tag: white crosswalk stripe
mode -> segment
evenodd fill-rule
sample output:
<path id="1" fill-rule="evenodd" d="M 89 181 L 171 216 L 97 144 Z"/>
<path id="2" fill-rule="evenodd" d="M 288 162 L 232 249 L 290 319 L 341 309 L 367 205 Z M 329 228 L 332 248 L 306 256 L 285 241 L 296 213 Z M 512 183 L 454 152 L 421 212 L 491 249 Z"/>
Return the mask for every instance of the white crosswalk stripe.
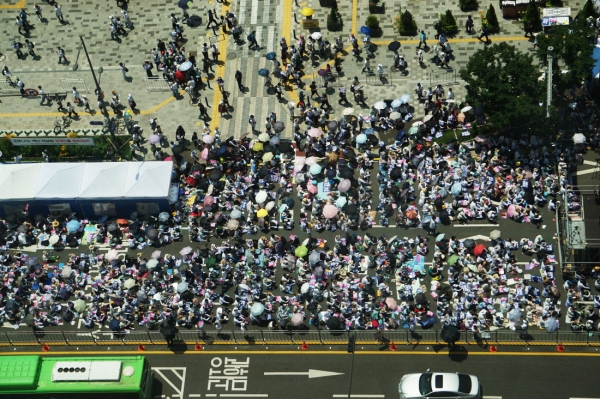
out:
<path id="1" fill-rule="evenodd" d="M 257 0 L 252 0 L 251 12 L 250 19 L 250 24 L 254 25 L 257 24 L 258 18 L 258 11 L 259 1 Z M 265 7 L 267 7 L 266 4 Z"/>
<path id="2" fill-rule="evenodd" d="M 242 27 L 245 23 L 245 20 L 247 12 L 247 7 L 246 9 L 247 4 L 247 0 L 240 0 L 239 7 L 239 11 L 237 16 L 238 18 L 238 22 Z"/>

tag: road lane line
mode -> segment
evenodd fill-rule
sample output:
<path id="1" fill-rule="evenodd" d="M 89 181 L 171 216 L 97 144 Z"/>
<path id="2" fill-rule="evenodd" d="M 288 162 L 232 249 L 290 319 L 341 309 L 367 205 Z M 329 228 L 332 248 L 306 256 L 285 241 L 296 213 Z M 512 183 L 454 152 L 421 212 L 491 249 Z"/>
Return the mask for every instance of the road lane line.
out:
<path id="1" fill-rule="evenodd" d="M 220 394 L 219 397 L 226 398 L 245 398 L 264 397 L 268 397 L 268 394 Z"/>
<path id="2" fill-rule="evenodd" d="M 351 395 L 345 394 L 335 394 L 334 393 L 333 398 L 385 398 L 385 395 L 377 394 L 349 394 Z"/>
<path id="3" fill-rule="evenodd" d="M 220 54 L 221 64 L 217 64 L 214 73 L 212 112 L 210 123 L 212 129 L 217 126 L 219 126 L 220 120 L 220 114 L 218 111 L 218 105 L 222 98 L 222 94 L 220 92 L 216 81 L 217 77 L 221 77 L 225 79 L 225 74 L 227 55 L 227 47 L 229 35 L 225 35 L 225 39 L 219 42 L 217 47 Z M 227 14 L 230 10 L 230 3 L 223 3 L 221 14 Z M 234 83 L 225 81 L 225 86 L 234 87 Z M 224 87 L 225 91 L 228 87 Z"/>
<path id="4" fill-rule="evenodd" d="M 189 397 L 201 397 L 201 394 L 189 394 Z"/>
<path id="5" fill-rule="evenodd" d="M 217 394 L 207 394 L 204 396 L 209 397 L 217 397 Z"/>

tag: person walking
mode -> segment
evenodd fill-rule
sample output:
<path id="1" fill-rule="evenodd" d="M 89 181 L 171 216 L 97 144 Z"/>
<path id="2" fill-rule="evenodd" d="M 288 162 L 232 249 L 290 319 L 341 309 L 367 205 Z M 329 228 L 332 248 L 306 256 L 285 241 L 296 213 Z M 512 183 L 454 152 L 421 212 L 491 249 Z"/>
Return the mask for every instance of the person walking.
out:
<path id="1" fill-rule="evenodd" d="M 215 24 L 217 28 L 219 25 L 219 24 L 215 18 L 215 14 L 217 14 L 212 10 L 208 10 L 208 22 L 206 28 L 207 29 L 211 28 L 211 24 Z M 214 27 L 213 30 L 214 32 Z"/>
<path id="2" fill-rule="evenodd" d="M 311 90 L 310 97 L 311 99 L 316 95 L 318 99 L 319 98 L 319 94 L 317 89 L 317 85 L 315 81 L 312 81 L 310 85 L 309 86 L 310 90 Z"/>
<path id="3" fill-rule="evenodd" d="M 17 76 L 16 78 L 16 84 L 20 91 L 20 93 L 23 97 L 25 94 L 24 85 L 23 81 L 21 81 Z"/>
<path id="4" fill-rule="evenodd" d="M 28 50 L 28 52 L 32 57 L 36 57 L 36 55 L 34 51 L 35 43 L 32 42 L 27 39 L 26 38 L 25 42 L 27 46 Z"/>
<path id="5" fill-rule="evenodd" d="M 362 70 L 361 69 L 361 73 L 364 73 L 366 71 L 370 72 L 371 71 L 370 66 L 370 61 L 368 57 L 365 57 Z"/>
<path id="6" fill-rule="evenodd" d="M 34 5 L 34 9 L 37 16 L 40 21 L 43 21 L 42 10 L 42 9 L 36 2 Z"/>
<path id="7" fill-rule="evenodd" d="M 529 37 L 534 37 L 533 30 L 533 23 L 531 22 L 529 22 L 524 29 L 525 30 L 525 34 L 524 37 L 528 37 L 529 34 L 531 36 Z"/>
<path id="8" fill-rule="evenodd" d="M 220 92 L 223 93 L 224 91 L 224 82 L 223 78 L 219 76 L 220 77 L 217 77 L 216 81 L 218 85 Z"/>
<path id="9" fill-rule="evenodd" d="M 78 104 L 80 100 L 80 95 L 76 88 L 77 87 L 73 87 L 72 89 L 73 99 L 74 103 Z"/>
<path id="10" fill-rule="evenodd" d="M 46 99 L 46 95 L 42 88 L 42 86 L 38 86 L 38 91 L 41 98 L 39 104 L 42 105 Z M 49 106 L 49 101 L 48 104 Z"/>
<path id="11" fill-rule="evenodd" d="M 278 100 L 282 100 L 283 90 L 283 88 L 281 82 L 279 82 L 275 87 L 276 91 L 276 95 Z"/>
<path id="12" fill-rule="evenodd" d="M 325 108 L 327 110 L 332 107 L 328 101 L 328 97 L 326 93 L 322 93 L 321 98 L 321 103 L 320 108 L 323 109 Z"/>
<path id="13" fill-rule="evenodd" d="M 92 112 L 91 111 L 88 99 L 87 98 L 85 95 L 82 95 L 81 100 L 81 104 L 84 108 L 85 111 L 90 112 Z"/>
<path id="14" fill-rule="evenodd" d="M 132 94 L 129 93 L 128 96 L 128 103 L 133 112 L 134 111 L 136 107 L 136 103 L 132 95 Z"/>
<path id="15" fill-rule="evenodd" d="M 254 115 L 250 115 L 248 122 L 250 124 L 251 128 L 251 132 L 254 133 L 256 132 L 255 128 L 257 123 L 255 119 Z"/>
<path id="16" fill-rule="evenodd" d="M 381 83 L 384 83 L 384 79 L 383 77 L 384 71 L 383 66 L 382 64 L 378 64 L 377 68 L 377 72 L 379 79 Z"/>
<path id="17" fill-rule="evenodd" d="M 256 39 L 256 31 L 254 30 L 247 35 L 247 38 L 249 42 L 249 49 L 255 47 L 258 49 L 260 49 L 260 47 Z"/>
<path id="18" fill-rule="evenodd" d="M 60 23 L 63 24 L 65 23 L 61 7 L 58 3 L 55 3 L 55 13 Z"/>
<path id="19" fill-rule="evenodd" d="M 201 101 L 198 101 L 198 105 L 199 111 L 198 119 L 204 119 L 208 117 L 207 109 Z"/>
<path id="20" fill-rule="evenodd" d="M 177 82 L 175 81 L 170 87 L 170 88 L 172 92 L 174 97 L 176 97 L 178 96 L 178 92 L 179 88 Z"/>
<path id="21" fill-rule="evenodd" d="M 120 62 L 119 64 L 120 70 L 122 74 L 124 80 L 127 81 L 128 81 L 128 76 L 127 78 L 126 74 L 129 70 L 128 69 L 123 62 Z"/>
<path id="22" fill-rule="evenodd" d="M 419 50 L 421 47 L 422 44 L 425 48 L 427 48 L 427 44 L 426 41 L 427 37 L 425 32 L 423 31 L 425 30 L 421 30 L 419 37 L 419 39 L 420 41 L 418 46 L 417 47 Z"/>
<path id="23" fill-rule="evenodd" d="M 67 109 L 68 115 L 71 119 L 73 116 L 78 117 L 78 115 L 75 110 L 71 103 L 69 102 L 67 102 Z"/>
<path id="24" fill-rule="evenodd" d="M 152 78 L 153 76 L 152 71 L 153 65 L 151 64 L 149 60 L 145 60 L 142 66 L 143 68 L 146 72 L 148 78 Z"/>
<path id="25" fill-rule="evenodd" d="M 218 64 L 219 60 L 218 57 L 220 53 L 215 44 L 213 44 L 215 43 L 211 44 L 211 52 L 214 64 Z"/>
<path id="26" fill-rule="evenodd" d="M 238 85 L 239 90 L 242 91 L 244 87 L 242 83 L 242 75 L 241 71 L 237 70 L 235 74 L 235 78 Z"/>
<path id="27" fill-rule="evenodd" d="M 489 40 L 489 39 L 486 26 L 484 25 L 482 25 L 480 37 L 479 35 L 478 40 L 480 40 L 480 42 L 485 35 L 486 42 L 490 41 Z"/>
<path id="28" fill-rule="evenodd" d="M 11 46 L 16 52 L 17 58 L 19 59 L 23 58 L 23 54 L 21 50 L 21 49 L 23 46 L 22 42 L 14 41 L 13 42 L 11 45 Z"/>
<path id="29" fill-rule="evenodd" d="M 28 31 L 27 27 L 24 22 L 20 17 L 19 15 L 18 17 L 17 15 L 15 24 L 18 26 L 18 33 L 21 34 L 28 35 Z M 23 29 L 26 31 L 24 33 L 20 31 Z"/>
<path id="30" fill-rule="evenodd" d="M 468 33 L 472 33 L 473 31 L 474 26 L 474 22 L 471 15 L 469 15 L 465 23 L 466 32 Z"/>
<path id="31" fill-rule="evenodd" d="M 56 54 L 58 55 L 58 64 L 62 64 L 61 60 L 64 60 L 65 63 L 68 62 L 66 58 L 64 50 L 59 46 L 57 46 Z"/>

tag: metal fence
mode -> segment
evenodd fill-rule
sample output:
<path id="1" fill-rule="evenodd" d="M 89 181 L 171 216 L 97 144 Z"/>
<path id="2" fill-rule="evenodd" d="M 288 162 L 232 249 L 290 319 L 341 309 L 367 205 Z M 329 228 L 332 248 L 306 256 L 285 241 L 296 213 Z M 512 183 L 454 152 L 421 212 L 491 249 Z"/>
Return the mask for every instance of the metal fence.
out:
<path id="1" fill-rule="evenodd" d="M 14 83 L 7 81 L 2 80 L 4 81 L 0 81 L 0 94 L 9 93 L 19 93 L 20 91 L 19 87 Z"/>
<path id="2" fill-rule="evenodd" d="M 434 85 L 441 84 L 448 85 L 458 83 L 457 75 L 457 71 L 454 69 L 446 69 L 430 72 L 429 77 L 430 75 L 430 86 L 433 87 Z"/>
<path id="3" fill-rule="evenodd" d="M 70 79 L 62 78 L 64 79 L 60 79 L 61 85 L 64 90 L 68 92 L 71 92 L 74 86 L 76 88 L 78 92 L 83 94 L 87 94 L 91 93 L 86 83 L 83 79 Z"/>
<path id="4" fill-rule="evenodd" d="M 165 79 L 156 77 L 157 78 L 144 78 L 144 82 L 145 88 L 147 92 L 158 91 L 168 91 L 170 90 L 170 86 L 169 82 Z"/>
<path id="5" fill-rule="evenodd" d="M 197 344 L 208 345 L 298 345 L 303 343 L 321 345 L 345 345 L 352 336 L 357 344 L 366 345 L 426 345 L 444 344 L 439 330 L 420 330 L 413 332 L 406 330 L 362 330 L 342 331 L 320 330 L 283 330 L 219 331 L 181 330 L 173 341 L 182 344 L 193 345 Z M 167 342 L 159 331 L 146 331 L 123 333 L 98 331 L 90 332 L 79 331 L 59 332 L 32 331 L 28 332 L 0 332 L 0 346 L 75 345 L 79 346 L 94 345 L 163 345 Z M 463 331 L 457 343 L 465 345 L 516 345 L 549 346 L 561 345 L 568 346 L 600 346 L 600 332 L 558 332 L 496 330 L 477 333 Z"/>

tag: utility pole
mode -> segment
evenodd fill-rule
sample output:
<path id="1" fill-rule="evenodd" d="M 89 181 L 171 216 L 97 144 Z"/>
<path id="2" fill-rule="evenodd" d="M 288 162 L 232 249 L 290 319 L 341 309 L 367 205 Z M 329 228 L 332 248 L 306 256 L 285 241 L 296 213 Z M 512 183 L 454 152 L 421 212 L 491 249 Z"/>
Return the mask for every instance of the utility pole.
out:
<path id="1" fill-rule="evenodd" d="M 549 118 L 550 116 L 550 111 L 552 99 L 552 80 L 553 72 L 552 74 L 553 64 L 553 47 L 549 46 L 547 49 L 547 62 L 548 64 L 546 80 L 547 80 L 547 89 L 546 112 L 546 117 Z"/>

